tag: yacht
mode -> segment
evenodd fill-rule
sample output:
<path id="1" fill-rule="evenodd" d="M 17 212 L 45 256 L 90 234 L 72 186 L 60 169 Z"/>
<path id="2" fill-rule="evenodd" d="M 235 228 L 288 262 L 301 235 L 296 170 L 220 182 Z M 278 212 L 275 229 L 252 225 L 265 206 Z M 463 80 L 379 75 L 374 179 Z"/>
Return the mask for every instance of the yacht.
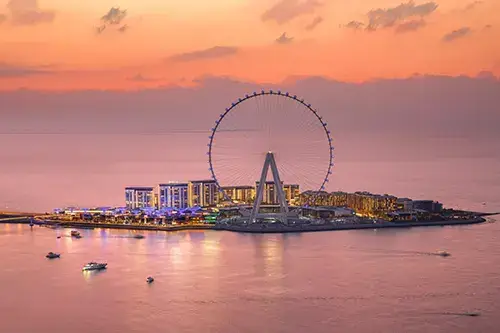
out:
<path id="1" fill-rule="evenodd" d="M 152 283 L 154 280 L 154 278 L 150 276 L 146 279 L 147 283 Z"/>
<path id="2" fill-rule="evenodd" d="M 84 266 L 82 270 L 84 271 L 95 270 L 99 270 L 106 269 L 107 267 L 107 263 L 101 263 L 93 262 L 89 262 Z"/>
<path id="3" fill-rule="evenodd" d="M 46 256 L 46 258 L 52 259 L 56 258 L 60 258 L 60 254 L 52 252 L 49 252 Z"/>

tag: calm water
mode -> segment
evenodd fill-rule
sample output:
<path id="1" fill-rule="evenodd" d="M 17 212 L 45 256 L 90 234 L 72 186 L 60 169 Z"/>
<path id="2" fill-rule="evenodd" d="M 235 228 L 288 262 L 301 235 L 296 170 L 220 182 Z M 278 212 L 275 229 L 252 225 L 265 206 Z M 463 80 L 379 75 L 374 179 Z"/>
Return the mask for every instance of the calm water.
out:
<path id="1" fill-rule="evenodd" d="M 69 231 L 19 225 L 0 225 L 0 250 L 2 254 L 0 313 L 0 332 L 24 333 L 91 332 L 346 332 L 498 332 L 500 305 L 500 223 L 490 223 L 475 226 L 420 228 L 404 230 L 383 230 L 328 232 L 291 235 L 248 235 L 214 231 L 165 233 L 146 232 L 143 240 L 130 238 L 135 232 L 111 230 L 82 230 L 83 239 L 75 240 L 65 236 L 57 240 L 56 234 L 68 235 Z M 105 261 L 110 265 L 107 271 L 85 273 L 81 271 L 82 264 L 92 260 Z M 481 317 L 454 316 L 449 312 L 481 311 Z M 453 256 L 446 258 L 425 254 L 439 249 L 447 249 Z M 62 259 L 47 260 L 44 256 L 49 251 L 62 252 Z M 144 280 L 151 274 L 157 280 L 149 286 Z"/>

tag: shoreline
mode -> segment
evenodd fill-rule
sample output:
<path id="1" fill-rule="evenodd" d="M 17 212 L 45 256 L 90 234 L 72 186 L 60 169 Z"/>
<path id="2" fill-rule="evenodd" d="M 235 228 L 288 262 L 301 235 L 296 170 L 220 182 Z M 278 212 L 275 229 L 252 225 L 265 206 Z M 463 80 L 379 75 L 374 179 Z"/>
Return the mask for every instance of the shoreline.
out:
<path id="1" fill-rule="evenodd" d="M 430 221 L 402 222 L 392 222 L 364 224 L 340 224 L 318 225 L 299 225 L 295 226 L 275 225 L 263 226 L 259 224 L 250 226 L 213 224 L 180 225 L 172 226 L 142 225 L 121 224 L 71 221 L 48 220 L 35 223 L 35 225 L 59 226 L 64 228 L 87 229 L 101 228 L 106 229 L 139 230 L 156 231 L 163 231 L 168 232 L 172 231 L 199 230 L 207 230 L 226 231 L 248 233 L 286 233 L 309 232 L 349 230 L 368 229 L 403 228 L 421 227 L 452 226 L 479 224 L 488 221 L 481 217 L 464 220 L 453 220 L 429 222 Z M 0 223 L 29 224 L 31 219 L 28 217 L 1 218 Z"/>

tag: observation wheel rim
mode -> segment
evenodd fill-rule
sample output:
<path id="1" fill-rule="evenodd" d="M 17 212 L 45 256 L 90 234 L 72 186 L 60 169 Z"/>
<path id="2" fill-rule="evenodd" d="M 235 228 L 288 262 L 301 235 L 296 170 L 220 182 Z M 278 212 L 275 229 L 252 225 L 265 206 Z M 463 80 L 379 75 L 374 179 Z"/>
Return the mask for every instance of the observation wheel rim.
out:
<path id="1" fill-rule="evenodd" d="M 333 161 L 334 155 L 334 147 L 332 143 L 331 131 L 328 129 L 327 124 L 314 108 L 302 98 L 297 97 L 297 95 L 293 95 L 288 92 L 281 92 L 281 90 L 276 91 L 272 90 L 261 90 L 261 92 L 254 91 L 252 94 L 248 94 L 234 102 L 220 114 L 218 119 L 215 122 L 215 126 L 210 131 L 207 156 L 208 156 L 209 170 L 212 179 L 215 183 L 218 192 L 222 193 L 224 195 L 224 199 L 229 199 L 219 182 L 214 170 L 212 154 L 214 139 L 218 128 L 226 115 L 228 114 L 240 104 L 253 98 L 268 95 L 273 95 L 288 98 L 302 105 L 315 116 L 320 123 L 328 141 L 329 151 L 329 160 L 327 172 L 321 183 L 320 188 L 315 191 L 324 191 L 326 183 L 328 183 L 334 165 Z"/>

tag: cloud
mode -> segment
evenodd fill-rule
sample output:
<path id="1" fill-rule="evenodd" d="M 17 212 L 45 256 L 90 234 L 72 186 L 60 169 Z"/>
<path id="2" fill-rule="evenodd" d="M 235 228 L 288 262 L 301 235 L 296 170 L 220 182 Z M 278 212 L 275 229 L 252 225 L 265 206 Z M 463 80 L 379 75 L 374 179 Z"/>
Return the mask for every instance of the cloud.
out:
<path id="1" fill-rule="evenodd" d="M 462 28 L 452 31 L 443 36 L 442 40 L 445 42 L 451 42 L 457 39 L 462 38 L 472 33 L 472 29 L 469 27 L 462 27 Z"/>
<path id="2" fill-rule="evenodd" d="M 409 2 L 401 4 L 395 7 L 383 9 L 381 8 L 372 10 L 367 14 L 369 22 L 367 28 L 369 30 L 375 30 L 381 27 L 384 28 L 391 27 L 407 19 L 414 17 L 418 17 L 422 18 L 431 14 L 438 8 L 438 4 L 434 2 L 429 2 L 418 5 L 416 5 L 414 1 L 409 1 Z"/>
<path id="3" fill-rule="evenodd" d="M 402 23 L 397 26 L 395 30 L 396 33 L 402 33 L 416 31 L 422 28 L 426 25 L 426 22 L 422 19 L 418 20 L 413 20 Z"/>
<path id="4" fill-rule="evenodd" d="M 356 30 L 361 29 L 365 24 L 363 22 L 357 21 L 351 21 L 345 25 L 346 28 Z"/>
<path id="5" fill-rule="evenodd" d="M 4 63 L 0 63 L 0 78 L 10 78 L 23 77 L 35 75 L 43 75 L 52 74 L 55 72 L 45 69 L 48 67 L 38 66 L 40 67 L 30 66 L 24 66 L 12 65 Z"/>
<path id="6" fill-rule="evenodd" d="M 100 18 L 101 23 L 95 30 L 97 34 L 101 34 L 111 26 L 117 26 L 122 25 L 115 30 L 122 33 L 128 30 L 129 26 L 126 24 L 121 25 L 127 16 L 127 10 L 123 10 L 118 7 L 112 7 L 107 13 Z"/>
<path id="7" fill-rule="evenodd" d="M 128 81 L 141 82 L 151 82 L 158 81 L 160 80 L 156 78 L 146 77 L 139 73 L 135 75 L 135 76 L 127 78 Z"/>
<path id="8" fill-rule="evenodd" d="M 122 32 L 126 32 L 129 28 L 130 27 L 126 24 L 124 25 L 119 28 L 118 27 L 118 31 L 124 33 Z"/>
<path id="9" fill-rule="evenodd" d="M 311 31 L 315 29 L 318 25 L 324 21 L 324 19 L 320 16 L 316 16 L 313 21 L 308 24 L 305 28 L 306 30 Z"/>
<path id="10" fill-rule="evenodd" d="M 309 14 L 314 13 L 316 9 L 322 5 L 321 3 L 315 0 L 282 0 L 276 4 L 265 12 L 261 17 L 262 21 L 274 21 L 279 24 L 283 24 L 288 22 L 300 16 Z"/>
<path id="11" fill-rule="evenodd" d="M 483 1 L 475 1 L 470 3 L 463 9 L 466 11 L 471 10 L 484 3 Z"/>
<path id="12" fill-rule="evenodd" d="M 292 42 L 293 41 L 293 37 L 289 37 L 285 34 L 287 33 L 285 31 L 281 36 L 276 39 L 275 42 L 279 44 L 288 44 Z"/>
<path id="13" fill-rule="evenodd" d="M 55 18 L 55 12 L 40 9 L 37 0 L 11 0 L 7 3 L 7 7 L 10 13 L 10 17 L 13 24 L 18 25 L 35 25 L 41 23 L 48 23 L 52 22 Z"/>
<path id="14" fill-rule="evenodd" d="M 181 62 L 193 61 L 198 60 L 218 58 L 229 56 L 237 53 L 239 49 L 237 47 L 223 46 L 215 46 L 207 49 L 190 52 L 174 55 L 168 59 L 171 60 Z"/>
<path id="15" fill-rule="evenodd" d="M 120 25 L 127 15 L 127 11 L 126 10 L 122 10 L 118 7 L 112 7 L 107 13 L 101 17 L 101 21 L 105 24 L 114 25 Z"/>

